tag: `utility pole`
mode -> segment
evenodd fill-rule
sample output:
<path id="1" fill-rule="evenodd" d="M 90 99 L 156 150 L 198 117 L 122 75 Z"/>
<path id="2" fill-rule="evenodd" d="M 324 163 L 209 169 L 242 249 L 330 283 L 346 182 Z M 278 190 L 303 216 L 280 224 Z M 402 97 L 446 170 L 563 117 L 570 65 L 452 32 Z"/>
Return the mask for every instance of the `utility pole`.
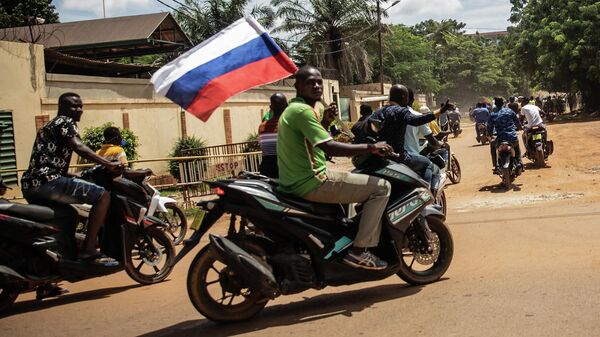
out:
<path id="1" fill-rule="evenodd" d="M 105 1 L 106 0 L 102 0 L 103 10 L 103 18 L 106 18 Z"/>
<path id="2" fill-rule="evenodd" d="M 378 32 L 378 44 L 379 68 L 380 86 L 381 94 L 384 95 L 385 93 L 384 87 L 383 62 L 383 53 L 382 38 L 381 15 L 380 0 L 377 0 L 377 10 Z"/>

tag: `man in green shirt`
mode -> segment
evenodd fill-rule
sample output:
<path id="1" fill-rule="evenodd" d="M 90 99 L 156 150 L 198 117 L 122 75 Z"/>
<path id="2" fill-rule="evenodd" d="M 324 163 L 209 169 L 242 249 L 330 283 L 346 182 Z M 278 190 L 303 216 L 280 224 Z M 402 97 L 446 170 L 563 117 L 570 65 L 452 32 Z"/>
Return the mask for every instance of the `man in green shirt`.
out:
<path id="1" fill-rule="evenodd" d="M 297 97 L 291 100 L 288 106 L 279 119 L 277 148 L 280 190 L 313 202 L 342 204 L 363 203 L 363 212 L 353 246 L 345 257 L 344 262 L 355 267 L 376 270 L 385 269 L 388 265 L 367 249 L 377 246 L 381 230 L 381 218 L 390 194 L 391 184 L 386 180 L 367 175 L 328 170 L 326 166 L 326 156 L 351 156 L 372 153 L 382 155 L 392 152 L 392 148 L 384 142 L 373 144 L 346 144 L 334 141 L 327 130 L 337 113 L 337 108 L 333 105 L 325 109 L 323 119 L 319 122 L 319 115 L 315 108 L 316 103 L 321 100 L 323 93 L 323 80 L 319 71 L 311 66 L 303 66 L 295 75 Z"/>

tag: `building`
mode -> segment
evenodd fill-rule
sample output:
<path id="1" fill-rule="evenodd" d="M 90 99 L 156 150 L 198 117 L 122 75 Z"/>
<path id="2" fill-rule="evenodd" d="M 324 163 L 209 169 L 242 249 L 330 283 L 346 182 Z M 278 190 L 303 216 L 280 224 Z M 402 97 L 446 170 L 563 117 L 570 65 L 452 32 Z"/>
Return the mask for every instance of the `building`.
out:
<path id="1" fill-rule="evenodd" d="M 141 144 L 138 151 L 142 160 L 167 157 L 176 141 L 183 136 L 194 136 L 204 139 L 208 145 L 217 145 L 244 141 L 250 135 L 256 133 L 262 117 L 268 110 L 270 96 L 275 92 L 282 92 L 290 99 L 296 95 L 292 80 L 282 80 L 273 84 L 259 87 L 234 96 L 215 111 L 209 121 L 204 123 L 165 98 L 155 94 L 148 78 L 154 68 L 143 65 L 127 65 L 80 57 L 91 57 L 85 48 L 74 48 L 80 44 L 69 45 L 65 43 L 56 48 L 22 42 L 0 41 L 0 67 L 2 74 L 0 81 L 0 120 L 12 125 L 12 129 L 4 134 L 0 151 L 1 169 L 26 169 L 28 164 L 37 129 L 56 115 L 58 97 L 65 92 L 75 92 L 81 95 L 85 111 L 79 124 L 80 133 L 87 127 L 95 127 L 110 121 L 119 127 L 131 129 L 139 138 Z M 120 56 L 125 55 L 125 50 L 135 54 L 154 42 L 144 38 L 132 43 L 117 39 L 112 42 L 95 42 L 99 45 L 85 43 L 99 55 L 113 49 L 115 44 L 120 44 Z M 325 80 L 325 102 L 336 101 L 339 88 L 337 81 Z M 170 13 L 161 14 L 157 27 L 151 25 L 139 36 L 154 35 L 164 20 L 170 21 Z M 166 162 L 143 164 L 160 174 L 167 171 Z M 13 174 L 3 174 L 8 184 L 15 184 L 19 177 Z M 161 44 L 167 48 L 174 48 L 169 44 Z"/>

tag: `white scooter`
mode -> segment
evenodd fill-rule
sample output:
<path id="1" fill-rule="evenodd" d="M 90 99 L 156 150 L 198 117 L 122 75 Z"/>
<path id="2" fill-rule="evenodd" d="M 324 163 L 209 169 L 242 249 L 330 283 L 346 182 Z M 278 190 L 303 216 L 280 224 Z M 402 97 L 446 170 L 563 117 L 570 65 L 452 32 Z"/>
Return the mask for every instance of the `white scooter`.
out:
<path id="1" fill-rule="evenodd" d="M 161 196 L 160 192 L 148 182 L 152 172 L 148 170 L 140 174 L 135 174 L 127 178 L 133 181 L 142 187 L 147 194 L 149 203 L 147 211 L 147 216 L 155 216 L 169 226 L 164 229 L 171 237 L 174 245 L 180 244 L 184 240 L 187 230 L 187 220 L 185 214 L 182 209 L 178 207 L 175 199 L 167 197 Z M 87 221 L 92 206 L 87 204 L 74 204 L 73 206 L 78 214 L 78 223 L 85 225 Z M 80 236 L 85 235 L 79 231 L 76 235 Z"/>

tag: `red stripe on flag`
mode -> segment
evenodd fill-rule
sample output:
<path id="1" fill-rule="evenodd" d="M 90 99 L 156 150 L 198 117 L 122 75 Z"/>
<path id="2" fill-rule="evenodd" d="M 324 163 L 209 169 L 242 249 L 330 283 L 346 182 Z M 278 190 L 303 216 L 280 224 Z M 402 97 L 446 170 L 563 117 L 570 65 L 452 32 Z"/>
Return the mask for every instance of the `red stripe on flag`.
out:
<path id="1" fill-rule="evenodd" d="M 282 51 L 278 54 L 273 56 L 247 65 L 225 74 L 210 81 L 200 90 L 186 110 L 203 121 L 207 121 L 213 112 L 230 97 L 234 95 L 259 85 L 270 83 L 289 76 L 294 73 L 297 69 L 296 67 Z"/>

